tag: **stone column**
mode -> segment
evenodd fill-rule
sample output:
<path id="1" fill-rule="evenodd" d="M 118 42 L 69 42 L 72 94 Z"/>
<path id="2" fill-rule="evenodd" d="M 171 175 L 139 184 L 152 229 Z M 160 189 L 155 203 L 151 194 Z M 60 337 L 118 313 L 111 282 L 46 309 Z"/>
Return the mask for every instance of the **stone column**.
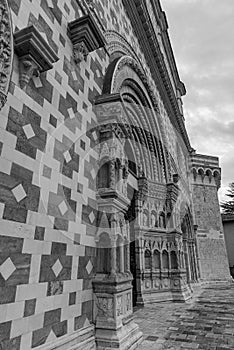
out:
<path id="1" fill-rule="evenodd" d="M 113 239 L 112 237 L 111 244 L 111 274 L 112 276 L 116 275 L 117 266 L 117 262 L 116 245 L 116 240 L 115 238 Z"/>
<path id="2" fill-rule="evenodd" d="M 113 189 L 115 188 L 115 160 L 113 159 L 111 159 L 110 164 L 110 188 Z"/>
<path id="3" fill-rule="evenodd" d="M 124 246 L 121 242 L 120 248 L 119 246 L 120 250 L 120 260 L 119 265 L 120 263 L 119 267 L 120 265 L 120 272 L 123 273 L 124 271 Z"/>
<path id="4" fill-rule="evenodd" d="M 191 281 L 191 269 L 189 261 L 188 245 L 187 240 L 188 239 L 184 239 L 183 241 L 184 247 L 185 263 L 186 268 L 187 272 L 187 280 L 189 284 Z"/>
<path id="5" fill-rule="evenodd" d="M 130 244 L 128 241 L 128 244 L 126 246 L 126 268 L 127 272 L 130 272 Z"/>

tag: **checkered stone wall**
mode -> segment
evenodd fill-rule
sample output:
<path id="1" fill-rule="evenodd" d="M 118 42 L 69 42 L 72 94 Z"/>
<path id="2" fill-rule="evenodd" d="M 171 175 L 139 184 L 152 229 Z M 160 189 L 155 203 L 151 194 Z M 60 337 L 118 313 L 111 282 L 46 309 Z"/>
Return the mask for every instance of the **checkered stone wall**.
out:
<path id="1" fill-rule="evenodd" d="M 8 0 L 12 16 L 13 30 L 17 31 L 33 24 L 57 55 L 59 59 L 50 70 L 32 78 L 24 91 L 19 87 L 19 58 L 14 56 L 12 77 L 7 103 L 0 113 L 0 288 L 0 349 L 26 350 L 53 344 L 92 324 L 93 320 L 93 306 L 92 277 L 95 270 L 95 222 L 97 214 L 96 201 L 96 167 L 98 156 L 94 146 L 97 140 L 95 129 L 96 119 L 92 107 L 95 97 L 101 94 L 104 77 L 109 63 L 109 56 L 107 50 L 102 48 L 89 54 L 86 59 L 77 65 L 73 58 L 72 44 L 68 36 L 67 29 L 68 23 L 83 15 L 82 8 L 77 0 Z M 132 28 L 121 1 L 117 0 L 95 0 L 93 4 L 100 28 L 104 34 L 106 30 L 114 30 L 126 38 L 138 56 L 153 87 L 160 106 L 161 114 L 158 118 L 163 130 L 170 129 L 170 122 Z M 166 141 L 172 145 L 176 136 L 170 133 L 172 140 Z"/>
<path id="2" fill-rule="evenodd" d="M 96 209 L 95 196 L 95 182 L 97 153 L 92 150 L 96 135 L 90 131 L 95 124 L 96 119 L 92 109 L 93 98 L 101 93 L 103 78 L 108 62 L 107 53 L 102 49 L 92 53 L 79 65 L 75 65 L 73 58 L 72 45 L 67 33 L 67 24 L 82 15 L 82 10 L 77 1 L 47 0 L 9 0 L 12 16 L 13 30 L 16 31 L 33 24 L 47 41 L 59 58 L 51 70 L 32 78 L 24 91 L 19 87 L 19 60 L 15 54 L 12 78 L 7 104 L 1 112 L 0 125 L 0 297 L 0 349 L 25 350 L 57 342 L 92 324 L 93 320 L 93 308 L 92 277 L 95 266 L 95 239 L 92 224 Z"/>

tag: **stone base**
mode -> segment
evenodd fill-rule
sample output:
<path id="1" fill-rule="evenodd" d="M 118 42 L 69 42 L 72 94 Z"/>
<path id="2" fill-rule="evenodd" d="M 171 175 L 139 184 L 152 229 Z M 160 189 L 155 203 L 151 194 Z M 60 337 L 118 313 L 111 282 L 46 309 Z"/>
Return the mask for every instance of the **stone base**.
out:
<path id="1" fill-rule="evenodd" d="M 215 233 L 203 232 L 198 234 L 197 241 L 199 260 L 200 271 L 201 277 L 200 275 L 201 282 L 206 281 L 213 282 L 218 281 L 216 282 L 230 281 L 231 278 L 228 264 L 228 260 L 226 250 L 224 239 L 222 235 L 218 233 Z"/>
<path id="2" fill-rule="evenodd" d="M 111 350 L 115 349 L 124 350 L 135 350 L 142 341 L 143 339 L 142 331 L 141 333 L 137 324 L 131 319 L 130 321 L 120 328 L 116 330 L 100 329 L 96 329 L 96 338 L 97 350 Z"/>
<path id="3" fill-rule="evenodd" d="M 137 301 L 137 306 L 142 306 L 145 304 L 160 302 L 174 301 L 179 302 L 179 301 L 184 302 L 192 298 L 192 292 L 188 285 L 187 287 L 184 288 L 180 290 L 170 290 L 154 291 L 148 292 L 143 294 L 142 299 L 143 300 Z"/>
<path id="4" fill-rule="evenodd" d="M 42 346 L 37 347 L 38 350 L 96 350 L 95 338 L 94 333 L 94 326 L 90 326 L 90 327 L 85 328 L 78 331 L 68 336 L 62 337 L 62 339 Z"/>
<path id="5" fill-rule="evenodd" d="M 192 297 L 192 289 L 188 286 L 190 285 L 187 285 L 185 286 L 179 290 L 173 290 L 172 293 L 173 301 L 178 302 L 184 302 L 191 299 Z"/>

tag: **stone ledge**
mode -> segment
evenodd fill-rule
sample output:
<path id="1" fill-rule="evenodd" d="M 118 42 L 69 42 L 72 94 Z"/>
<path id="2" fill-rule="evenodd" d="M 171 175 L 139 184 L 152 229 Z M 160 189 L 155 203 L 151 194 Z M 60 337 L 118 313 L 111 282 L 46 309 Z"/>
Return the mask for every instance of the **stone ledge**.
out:
<path id="1" fill-rule="evenodd" d="M 51 343 L 37 347 L 38 350 L 94 350 L 96 349 L 94 333 L 94 325 L 93 327 L 92 325 L 88 327 L 80 330 L 70 335 L 64 337 L 56 342 Z"/>

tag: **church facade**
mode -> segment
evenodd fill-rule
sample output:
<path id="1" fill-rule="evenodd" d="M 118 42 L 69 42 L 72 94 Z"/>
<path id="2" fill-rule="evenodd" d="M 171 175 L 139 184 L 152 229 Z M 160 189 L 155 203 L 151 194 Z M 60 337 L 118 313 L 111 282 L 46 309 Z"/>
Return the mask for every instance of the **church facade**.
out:
<path id="1" fill-rule="evenodd" d="M 124 350 L 137 348 L 143 337 L 133 317 L 133 308 L 147 303 L 167 301 L 185 301 L 192 296 L 193 286 L 203 281 L 230 280 L 217 193 L 222 178 L 218 158 L 199 154 L 192 148 L 186 131 L 182 99 L 186 92 L 185 85 L 180 79 L 170 42 L 166 16 L 158 0 L 0 0 L 0 291 L 0 348 L 20 350 L 30 349 L 105 350 L 114 348 Z"/>

